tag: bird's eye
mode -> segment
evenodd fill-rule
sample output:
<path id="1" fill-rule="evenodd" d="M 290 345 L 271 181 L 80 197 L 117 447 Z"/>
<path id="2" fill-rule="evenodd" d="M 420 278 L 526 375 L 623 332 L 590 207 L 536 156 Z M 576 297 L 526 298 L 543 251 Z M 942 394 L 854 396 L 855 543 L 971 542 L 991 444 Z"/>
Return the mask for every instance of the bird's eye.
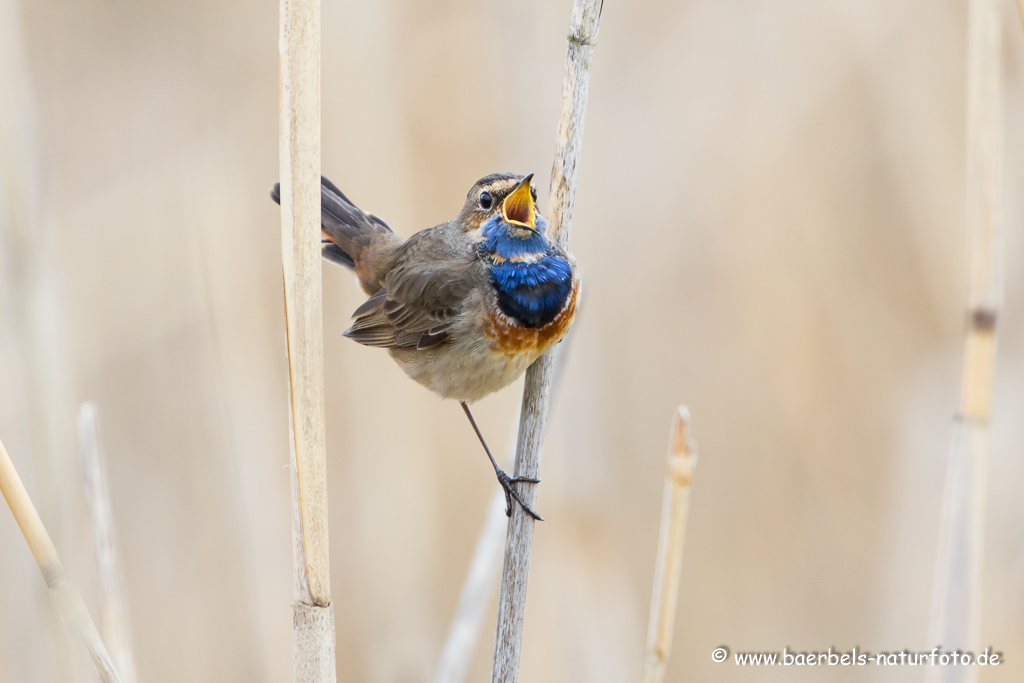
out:
<path id="1" fill-rule="evenodd" d="M 493 197 L 489 192 L 485 191 L 480 193 L 479 199 L 479 203 L 481 208 L 485 210 L 491 209 L 493 205 Z"/>

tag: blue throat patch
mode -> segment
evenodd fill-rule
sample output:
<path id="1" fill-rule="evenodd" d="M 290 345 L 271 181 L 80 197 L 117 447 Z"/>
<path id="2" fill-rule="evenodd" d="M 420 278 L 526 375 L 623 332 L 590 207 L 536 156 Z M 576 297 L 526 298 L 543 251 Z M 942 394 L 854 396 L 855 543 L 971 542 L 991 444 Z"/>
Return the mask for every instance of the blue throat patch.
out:
<path id="1" fill-rule="evenodd" d="M 563 309 L 572 288 L 572 273 L 570 264 L 550 242 L 544 234 L 546 223 L 542 217 L 536 217 L 538 233 L 527 233 L 523 237 L 496 214 L 480 227 L 485 240 L 481 246 L 487 253 L 500 259 L 491 263 L 491 277 L 497 291 L 499 305 L 503 312 L 525 327 L 532 328 L 542 327 L 553 321 Z M 530 257 L 530 261 L 513 261 L 508 259 Z"/>

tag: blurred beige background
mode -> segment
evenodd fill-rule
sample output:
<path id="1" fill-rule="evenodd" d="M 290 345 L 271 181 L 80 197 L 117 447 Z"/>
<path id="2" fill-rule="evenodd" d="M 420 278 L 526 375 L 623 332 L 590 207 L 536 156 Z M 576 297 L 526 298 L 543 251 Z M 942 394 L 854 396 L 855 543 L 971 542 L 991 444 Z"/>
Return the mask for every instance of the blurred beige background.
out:
<path id="1" fill-rule="evenodd" d="M 714 646 L 736 650 L 924 649 L 950 420 L 957 407 L 968 257 L 964 219 L 966 3 L 952 0 L 607 1 L 595 60 L 572 243 L 585 278 L 585 298 L 547 440 L 527 616 L 522 681 L 592 683 L 638 681 L 644 644 L 670 415 L 679 402 L 690 406 L 699 449 L 670 681 L 922 681 L 922 669 L 743 669 L 710 661 Z M 278 211 L 266 194 L 277 177 L 277 3 L 0 0 L 0 431 L 94 610 L 97 589 L 75 432 L 75 415 L 82 400 L 98 401 L 140 681 L 286 681 L 290 675 L 290 557 L 286 401 Z M 500 170 L 538 173 L 543 208 L 558 110 L 570 0 L 343 1 L 323 3 L 323 171 L 363 208 L 382 215 L 404 236 L 453 216 L 476 178 Z M 361 296 L 346 271 L 324 264 L 331 543 L 340 682 L 430 682 L 495 481 L 461 411 L 407 380 L 385 355 L 340 336 Z M 1004 652 L 1006 666 L 982 672 L 984 683 L 1024 680 L 1024 193 L 1024 33 L 1013 2 L 1004 6 L 1006 306 L 1000 325 L 988 515 L 983 641 Z M 54 639 L 41 579 L 9 514 L 0 513 L 0 682 L 62 681 L 77 666 Z M 519 384 L 478 405 L 480 426 L 499 451 L 517 417 Z M 492 600 L 469 680 L 488 680 L 495 609 Z"/>

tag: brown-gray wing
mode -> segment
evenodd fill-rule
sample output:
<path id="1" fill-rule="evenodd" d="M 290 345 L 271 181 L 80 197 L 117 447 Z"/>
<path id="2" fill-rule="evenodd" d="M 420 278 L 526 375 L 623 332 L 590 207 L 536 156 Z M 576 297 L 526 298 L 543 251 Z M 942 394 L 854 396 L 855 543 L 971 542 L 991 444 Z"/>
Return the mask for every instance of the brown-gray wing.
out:
<path id="1" fill-rule="evenodd" d="M 474 260 L 440 261 L 420 262 L 414 258 L 394 266 L 385 277 L 385 285 L 353 313 L 354 322 L 344 335 L 364 345 L 385 348 L 428 348 L 448 342 L 451 325 L 462 309 L 468 295 L 481 281 L 480 263 Z"/>

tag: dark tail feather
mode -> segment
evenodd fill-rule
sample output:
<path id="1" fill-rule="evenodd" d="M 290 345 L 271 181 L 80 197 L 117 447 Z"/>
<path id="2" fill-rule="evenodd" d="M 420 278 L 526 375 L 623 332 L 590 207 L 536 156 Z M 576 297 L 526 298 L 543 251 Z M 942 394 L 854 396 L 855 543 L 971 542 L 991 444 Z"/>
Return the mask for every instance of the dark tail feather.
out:
<path id="1" fill-rule="evenodd" d="M 376 216 L 364 213 L 357 207 L 332 183 L 327 179 L 321 176 L 321 221 L 322 231 L 326 239 L 322 249 L 323 257 L 333 263 L 357 268 L 365 250 L 386 233 L 393 239 L 393 232 L 385 222 Z M 280 205 L 280 184 L 276 182 L 271 191 L 271 198 Z"/>
<path id="2" fill-rule="evenodd" d="M 358 209 L 347 197 L 342 191 L 327 178 L 321 176 L 322 192 L 322 196 L 325 188 L 336 195 L 347 205 L 365 216 L 371 221 L 375 223 L 389 232 L 393 232 L 390 226 L 383 220 L 379 217 L 373 214 L 365 214 Z"/>
<path id="3" fill-rule="evenodd" d="M 322 188 L 326 188 L 338 196 L 345 202 L 351 205 L 353 204 L 341 190 L 328 179 L 322 176 L 321 177 L 321 182 Z"/>
<path id="4" fill-rule="evenodd" d="M 333 243 L 326 239 L 322 241 L 322 257 L 326 260 L 339 265 L 355 268 L 355 263 L 351 256 L 350 256 Z"/>

